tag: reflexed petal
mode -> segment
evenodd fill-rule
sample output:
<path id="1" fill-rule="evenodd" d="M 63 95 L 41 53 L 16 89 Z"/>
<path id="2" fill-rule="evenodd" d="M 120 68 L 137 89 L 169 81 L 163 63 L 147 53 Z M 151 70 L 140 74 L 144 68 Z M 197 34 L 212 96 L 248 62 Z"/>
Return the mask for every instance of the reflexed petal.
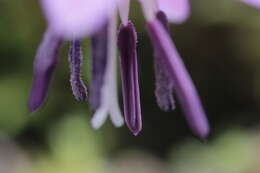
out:
<path id="1" fill-rule="evenodd" d="M 74 97 L 79 101 L 86 101 L 87 99 L 87 89 L 82 79 L 81 78 L 81 72 L 83 57 L 80 42 L 79 40 L 75 40 L 71 42 L 71 45 L 69 53 L 69 59 L 71 74 L 71 76 L 70 80 L 73 93 Z"/>
<path id="2" fill-rule="evenodd" d="M 102 26 L 107 19 L 115 9 L 116 5 L 116 0 L 40 0 L 46 17 L 49 25 L 52 29 L 63 37 L 69 39 L 73 39 L 92 34 Z"/>
<path id="3" fill-rule="evenodd" d="M 189 0 L 158 0 L 159 9 L 166 13 L 167 16 L 170 22 L 177 23 L 181 23 L 185 21 L 189 16 L 190 12 L 190 9 Z"/>
<path id="4" fill-rule="evenodd" d="M 107 66 L 108 52 L 108 24 L 104 25 L 105 26 L 91 37 L 91 46 L 92 62 L 91 66 L 92 76 L 91 86 L 90 99 L 91 108 L 96 109 L 100 106 L 101 102 L 101 92 L 104 82 L 105 78 L 105 74 Z"/>
<path id="5" fill-rule="evenodd" d="M 100 128 L 103 124 L 109 115 L 111 120 L 114 125 L 114 126 L 119 127 L 123 125 L 124 123 L 123 117 L 122 117 L 118 102 L 117 87 L 116 61 L 116 27 L 117 23 L 116 20 L 116 16 L 114 16 L 110 21 L 109 23 L 108 32 L 107 38 L 108 44 L 105 44 L 108 46 L 107 51 L 107 64 L 105 68 L 105 72 L 104 79 L 100 92 L 100 105 L 98 106 L 96 111 L 91 121 L 92 127 L 96 129 Z"/>
<path id="6" fill-rule="evenodd" d="M 154 51 L 154 66 L 155 74 L 156 88 L 155 92 L 157 103 L 162 110 L 167 111 L 175 109 L 175 102 L 173 96 L 173 91 L 174 85 L 173 81 L 170 76 L 168 66 L 167 68 L 166 63 L 163 57 L 163 55 L 159 54 L 162 52 L 160 51 L 155 48 Z M 168 23 L 166 15 L 161 11 L 157 13 L 157 18 L 168 32 Z"/>
<path id="7" fill-rule="evenodd" d="M 209 132 L 209 127 L 207 119 L 205 113 L 198 95 L 194 85 L 186 69 L 184 64 L 181 59 L 169 35 L 160 22 L 155 20 L 148 23 L 147 27 L 151 39 L 155 48 L 156 49 L 161 51 L 160 53 L 164 58 L 167 65 L 173 81 L 174 79 L 174 84 L 175 90 L 184 112 L 189 125 L 192 129 L 195 134 L 202 138 L 206 138 Z"/>
<path id="8" fill-rule="evenodd" d="M 138 69 L 136 49 L 137 36 L 133 24 L 129 22 L 127 26 L 121 25 L 118 37 L 118 45 L 120 53 L 121 61 L 121 70 L 122 88 L 123 92 L 124 112 L 125 120 L 128 127 L 132 131 L 135 136 L 141 131 L 142 125 L 141 115 L 140 100 L 139 86 L 138 75 Z"/>
<path id="9" fill-rule="evenodd" d="M 45 34 L 40 46 L 38 49 L 34 63 L 34 72 L 33 77 L 32 86 L 29 99 L 29 109 L 31 112 L 35 111 L 41 106 L 47 95 L 47 93 L 52 76 L 57 64 L 58 52 L 62 42 L 61 39 L 55 36 L 50 29 L 48 29 Z"/>
<path id="10" fill-rule="evenodd" d="M 257 8 L 260 8 L 260 0 L 240 0 L 243 2 L 253 6 Z"/>

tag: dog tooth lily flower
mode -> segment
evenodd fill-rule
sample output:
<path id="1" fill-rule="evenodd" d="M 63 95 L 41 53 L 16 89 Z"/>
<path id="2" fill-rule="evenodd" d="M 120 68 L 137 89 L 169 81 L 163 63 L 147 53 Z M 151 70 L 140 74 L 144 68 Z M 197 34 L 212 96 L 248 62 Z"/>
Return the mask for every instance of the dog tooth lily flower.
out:
<path id="1" fill-rule="evenodd" d="M 71 83 L 74 96 L 79 100 L 85 100 L 87 96 L 87 90 L 81 78 L 81 74 L 82 54 L 79 40 L 88 35 L 91 39 L 92 71 L 92 80 L 89 99 L 91 106 L 95 111 L 94 115 L 91 121 L 92 126 L 96 129 L 102 126 L 109 114 L 114 125 L 118 127 L 124 123 L 119 107 L 118 101 L 116 81 L 116 46 L 118 46 L 120 55 L 120 63 L 124 111 L 124 116 L 127 126 L 135 136 L 141 131 L 142 125 L 140 97 L 138 74 L 138 60 L 136 50 L 137 36 L 133 23 L 128 20 L 130 0 L 74 0 L 41 0 L 42 7 L 48 23 L 48 29 L 36 57 L 34 71 L 33 85 L 29 102 L 30 110 L 34 111 L 41 105 L 47 94 L 47 90 L 53 72 L 56 66 L 57 53 L 63 40 L 71 40 L 71 47 L 69 55 L 71 74 Z M 153 44 L 155 57 L 154 56 L 156 83 L 156 89 L 155 93 L 159 107 L 165 110 L 175 109 L 174 100 L 172 94 L 174 90 L 182 106 L 188 122 L 194 133 L 204 139 L 209 134 L 209 128 L 207 120 L 196 90 L 190 77 L 170 37 L 169 31 L 167 30 L 168 18 L 170 22 L 180 23 L 186 20 L 189 15 L 189 5 L 188 0 L 139 0 L 143 8 L 147 24 L 147 29 Z M 116 17 L 115 16 L 118 9 L 122 24 L 119 29 L 118 35 L 116 35 Z"/>
<path id="2" fill-rule="evenodd" d="M 57 63 L 57 53 L 60 47 L 55 45 L 58 39 L 59 41 L 71 40 L 71 47 L 69 53 L 69 60 L 71 72 L 71 84 L 73 93 L 76 99 L 81 101 L 87 99 L 87 89 L 81 78 L 81 69 L 83 57 L 79 39 L 85 36 L 91 36 L 92 40 L 92 50 L 93 64 L 92 77 L 93 83 L 91 89 L 91 98 L 94 98 L 91 105 L 96 110 L 92 122 L 92 126 L 95 128 L 99 128 L 103 123 L 108 113 L 111 113 L 111 119 L 115 126 L 119 126 L 123 125 L 123 118 L 122 118 L 117 99 L 116 86 L 116 63 L 115 59 L 116 53 L 116 23 L 113 15 L 115 12 L 115 1 L 106 2 L 102 0 L 93 1 L 87 0 L 77 0 L 76 4 L 73 0 L 66 1 L 60 0 L 41 0 L 43 10 L 48 22 L 48 32 L 43 40 L 36 57 L 34 68 L 33 84 L 29 101 L 29 109 L 33 111 L 37 110 L 42 104 L 46 97 L 49 84 L 55 67 Z"/>

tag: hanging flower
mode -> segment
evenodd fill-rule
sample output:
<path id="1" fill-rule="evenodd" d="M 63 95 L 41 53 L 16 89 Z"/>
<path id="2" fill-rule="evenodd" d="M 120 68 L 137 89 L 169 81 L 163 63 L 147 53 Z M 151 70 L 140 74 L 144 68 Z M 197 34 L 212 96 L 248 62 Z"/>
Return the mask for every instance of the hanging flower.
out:
<path id="1" fill-rule="evenodd" d="M 89 0 L 66 1 L 60 0 L 41 0 L 44 13 L 48 22 L 48 29 L 38 51 L 34 65 L 34 72 L 33 85 L 29 102 L 30 111 L 36 111 L 42 104 L 46 96 L 51 77 L 57 64 L 58 51 L 63 41 L 70 40 L 71 44 L 69 58 L 71 73 L 71 83 L 73 94 L 77 100 L 84 100 L 88 99 L 92 108 L 95 112 L 91 122 L 93 128 L 100 128 L 109 115 L 114 125 L 118 127 L 124 124 L 119 107 L 117 94 L 116 75 L 116 46 L 119 50 L 121 75 L 124 117 L 126 124 L 134 135 L 138 135 L 142 128 L 142 123 L 138 68 L 138 59 L 136 50 L 137 36 L 135 28 L 133 24 L 128 18 L 130 4 L 130 0 L 97 0 L 93 1 Z M 171 22 L 180 23 L 186 20 L 190 13 L 188 0 L 139 0 L 142 7 L 147 24 L 147 29 L 154 48 L 154 62 L 156 86 L 155 94 L 157 102 L 160 108 L 166 111 L 173 110 L 176 105 L 172 94 L 176 94 L 188 122 L 194 133 L 200 137 L 205 139 L 209 132 L 208 122 L 199 97 L 192 81 L 170 37 L 168 26 L 168 20 Z M 82 52 L 79 40 L 85 36 L 89 36 L 91 40 L 92 74 L 92 78 L 89 92 L 91 96 L 87 97 L 87 89 L 81 78 Z M 116 19 L 117 9 L 122 22 L 117 36 L 116 32 L 117 24 Z"/>

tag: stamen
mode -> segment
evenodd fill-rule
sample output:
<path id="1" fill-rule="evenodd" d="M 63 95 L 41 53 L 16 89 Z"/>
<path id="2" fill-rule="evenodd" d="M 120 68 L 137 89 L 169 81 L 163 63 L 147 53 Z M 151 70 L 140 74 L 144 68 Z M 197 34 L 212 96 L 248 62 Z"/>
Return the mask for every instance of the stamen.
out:
<path id="1" fill-rule="evenodd" d="M 49 28 L 45 33 L 44 37 L 37 51 L 36 57 L 34 63 L 34 72 L 33 77 L 32 86 L 28 103 L 29 105 L 29 110 L 32 112 L 36 111 L 42 104 L 46 98 L 50 82 L 53 75 L 53 73 L 56 68 L 58 55 L 58 51 L 60 47 L 62 42 L 61 39 L 55 36 Z"/>
<path id="2" fill-rule="evenodd" d="M 91 83 L 90 102 L 92 109 L 96 109 L 100 106 L 101 102 L 101 90 L 104 83 L 105 73 L 107 67 L 108 45 L 108 24 L 105 24 L 103 28 L 94 35 L 91 38 L 91 44 L 92 64 L 92 79 Z"/>
<path id="3" fill-rule="evenodd" d="M 173 91 L 174 85 L 173 81 L 170 76 L 168 66 L 167 68 L 166 63 L 163 57 L 164 56 L 160 54 L 161 52 L 155 48 L 154 51 L 154 68 L 155 72 L 156 88 L 155 92 L 157 103 L 162 110 L 167 111 L 175 109 L 175 102 L 173 96 Z M 169 32 L 168 23 L 166 15 L 162 12 L 161 11 L 157 13 L 157 18 L 168 32 Z"/>
<path id="4" fill-rule="evenodd" d="M 99 128 L 103 125 L 109 114 L 110 114 L 110 118 L 115 127 L 119 127 L 123 125 L 124 121 L 119 107 L 117 89 L 117 83 L 116 62 L 116 36 L 117 18 L 116 13 L 111 19 L 109 22 L 108 33 L 109 31 L 108 37 L 108 41 L 109 43 L 107 44 L 108 48 L 108 57 L 106 69 L 105 74 L 104 83 L 101 89 L 101 103 L 100 105 L 93 116 L 92 121 L 91 119 L 91 124 L 94 129 L 98 129 Z"/>
<path id="5" fill-rule="evenodd" d="M 147 26 L 149 33 L 151 39 L 156 50 L 159 50 L 167 65 L 172 79 L 174 82 L 175 90 L 184 112 L 187 120 L 194 133 L 203 139 L 206 138 L 209 132 L 209 127 L 207 119 L 205 113 L 198 95 L 194 85 L 175 47 L 175 46 L 166 30 L 164 29 L 162 24 L 159 21 L 155 20 L 149 22 Z"/>
<path id="6" fill-rule="evenodd" d="M 69 60 L 71 73 L 70 80 L 73 94 L 75 98 L 79 101 L 86 101 L 87 99 L 87 89 L 81 77 L 81 71 L 83 58 L 80 41 L 79 40 L 75 40 L 71 42 L 71 45 L 69 53 Z"/>
<path id="7" fill-rule="evenodd" d="M 133 133 L 134 135 L 138 135 L 141 130 L 142 126 L 141 113 L 140 100 L 140 96 L 138 76 L 138 68 L 137 59 L 136 46 L 137 38 L 135 29 L 133 24 L 129 22 L 127 26 L 121 25 L 119 32 L 118 39 L 118 45 L 120 53 L 121 59 L 121 72 L 122 86 L 123 94 L 124 110 L 125 120 L 128 127 Z"/>

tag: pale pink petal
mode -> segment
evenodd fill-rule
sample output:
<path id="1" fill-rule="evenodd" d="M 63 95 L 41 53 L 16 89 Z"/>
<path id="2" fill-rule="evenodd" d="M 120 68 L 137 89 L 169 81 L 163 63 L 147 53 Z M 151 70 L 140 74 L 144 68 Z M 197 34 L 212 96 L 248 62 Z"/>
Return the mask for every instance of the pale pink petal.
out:
<path id="1" fill-rule="evenodd" d="M 170 22 L 177 23 L 181 23 L 185 21 L 189 16 L 190 12 L 190 9 L 189 0 L 158 0 L 158 3 L 159 9 L 166 13 L 167 16 Z"/>
<path id="2" fill-rule="evenodd" d="M 115 10 L 116 2 L 115 0 L 41 0 L 42 7 L 45 15 L 47 19 L 49 26 L 50 27 L 61 36 L 67 39 L 73 39 L 89 35 L 98 30 L 104 23 L 113 10 Z"/>
<path id="3" fill-rule="evenodd" d="M 122 25 L 127 25 L 128 23 L 129 14 L 130 4 L 130 0 L 118 0 L 117 4 L 118 2 L 119 14 L 120 18 L 122 23 L 124 24 Z"/>
<path id="4" fill-rule="evenodd" d="M 257 8 L 260 8 L 260 0 L 240 0 L 243 2 L 248 4 Z"/>

